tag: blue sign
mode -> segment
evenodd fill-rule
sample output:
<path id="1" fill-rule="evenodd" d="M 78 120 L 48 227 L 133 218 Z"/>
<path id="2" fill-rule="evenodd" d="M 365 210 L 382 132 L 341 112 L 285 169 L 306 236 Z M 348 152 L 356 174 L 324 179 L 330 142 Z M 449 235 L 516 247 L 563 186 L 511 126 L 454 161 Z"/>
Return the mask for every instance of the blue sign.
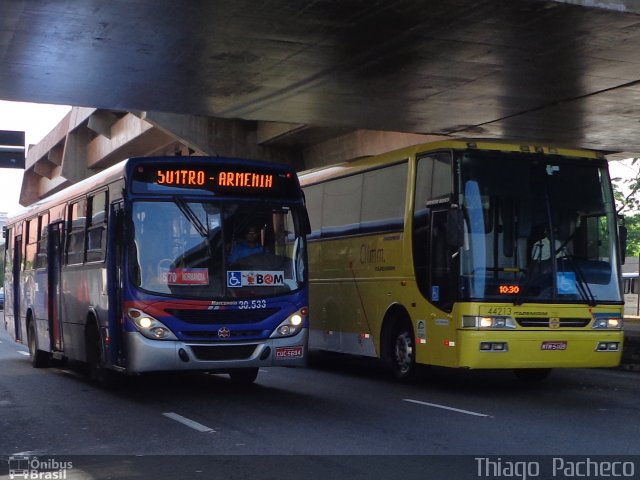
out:
<path id="1" fill-rule="evenodd" d="M 577 294 L 576 276 L 574 272 L 557 272 L 557 284 L 558 294 Z"/>
<path id="2" fill-rule="evenodd" d="M 431 300 L 435 302 L 439 301 L 439 286 L 432 286 Z"/>
<path id="3" fill-rule="evenodd" d="M 231 288 L 237 288 L 242 286 L 242 272 L 240 271 L 228 271 L 227 274 L 227 286 Z"/>

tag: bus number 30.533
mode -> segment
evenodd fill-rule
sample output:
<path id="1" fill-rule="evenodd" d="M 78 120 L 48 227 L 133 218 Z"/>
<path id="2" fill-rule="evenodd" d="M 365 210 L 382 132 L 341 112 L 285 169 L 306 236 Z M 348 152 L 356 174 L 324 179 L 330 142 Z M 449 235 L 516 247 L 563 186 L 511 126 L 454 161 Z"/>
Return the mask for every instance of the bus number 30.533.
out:
<path id="1" fill-rule="evenodd" d="M 249 300 L 244 300 L 239 302 L 239 309 L 264 309 L 267 307 L 266 302 L 266 300 L 255 300 L 247 301 Z"/>

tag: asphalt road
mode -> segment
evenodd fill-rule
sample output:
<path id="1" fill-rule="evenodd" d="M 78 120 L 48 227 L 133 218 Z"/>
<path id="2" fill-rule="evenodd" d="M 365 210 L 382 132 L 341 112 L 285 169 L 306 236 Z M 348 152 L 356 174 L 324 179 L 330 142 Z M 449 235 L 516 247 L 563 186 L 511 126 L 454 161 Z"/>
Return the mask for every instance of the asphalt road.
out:
<path id="1" fill-rule="evenodd" d="M 246 456 L 247 478 L 253 473 L 283 466 L 298 470 L 296 455 L 313 456 L 323 477 L 335 470 L 352 478 L 357 477 L 359 463 L 381 475 L 389 467 L 394 473 L 398 456 L 406 456 L 405 466 L 418 470 L 422 456 L 431 456 L 430 462 L 439 461 L 437 456 L 464 455 L 469 468 L 476 468 L 475 457 L 508 458 L 512 456 L 599 456 L 640 455 L 640 372 L 613 369 L 595 370 L 556 370 L 545 382 L 531 386 L 515 379 L 511 372 L 470 372 L 436 369 L 418 384 L 407 385 L 394 382 L 378 362 L 356 358 L 314 356 L 308 369 L 263 368 L 254 386 L 234 386 L 225 375 L 194 374 L 185 376 L 163 375 L 127 379 L 119 390 L 103 390 L 89 381 L 79 369 L 63 366 L 44 369 L 32 369 L 25 347 L 15 343 L 0 329 L 0 456 L 89 456 L 102 465 L 110 455 L 122 455 L 145 462 L 154 457 L 156 466 L 171 456 L 193 455 L 216 456 L 216 469 L 237 465 L 236 456 Z M 640 459 L 636 458 L 636 474 L 640 476 Z M 126 478 L 117 473 L 107 478 Z"/>

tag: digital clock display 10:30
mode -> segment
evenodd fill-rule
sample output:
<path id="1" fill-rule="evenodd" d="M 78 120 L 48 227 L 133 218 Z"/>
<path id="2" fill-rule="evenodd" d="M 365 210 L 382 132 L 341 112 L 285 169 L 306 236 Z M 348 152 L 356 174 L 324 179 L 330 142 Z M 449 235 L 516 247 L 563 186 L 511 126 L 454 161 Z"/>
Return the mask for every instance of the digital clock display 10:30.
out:
<path id="1" fill-rule="evenodd" d="M 507 295 L 514 294 L 519 294 L 520 292 L 520 286 L 518 285 L 508 284 L 498 285 L 498 293 L 501 294 Z"/>

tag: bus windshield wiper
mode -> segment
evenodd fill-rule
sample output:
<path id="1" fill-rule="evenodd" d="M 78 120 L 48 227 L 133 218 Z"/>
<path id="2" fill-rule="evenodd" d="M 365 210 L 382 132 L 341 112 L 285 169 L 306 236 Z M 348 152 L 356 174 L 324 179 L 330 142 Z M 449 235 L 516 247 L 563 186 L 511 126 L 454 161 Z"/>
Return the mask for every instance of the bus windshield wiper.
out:
<path id="1" fill-rule="evenodd" d="M 177 196 L 173 198 L 175 202 L 181 211 L 190 222 L 199 234 L 204 238 L 208 238 L 208 231 L 206 227 L 197 216 L 183 198 Z"/>
<path id="2" fill-rule="evenodd" d="M 596 306 L 596 300 L 590 288 L 582 270 L 578 264 L 572 256 L 567 256 L 560 259 L 561 260 L 566 260 L 570 267 L 576 275 L 576 282 L 577 290 L 579 291 L 582 298 L 587 301 L 588 305 L 592 306 Z"/>

